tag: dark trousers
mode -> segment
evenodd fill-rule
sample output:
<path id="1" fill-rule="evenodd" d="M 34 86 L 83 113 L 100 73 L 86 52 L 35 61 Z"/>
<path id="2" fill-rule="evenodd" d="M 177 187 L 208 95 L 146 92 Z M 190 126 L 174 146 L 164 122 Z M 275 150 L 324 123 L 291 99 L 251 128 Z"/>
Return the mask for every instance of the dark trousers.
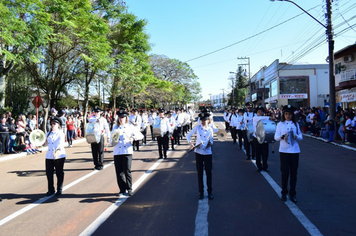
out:
<path id="1" fill-rule="evenodd" d="M 1 133 L 1 145 L 2 143 L 1 148 L 1 153 L 8 153 L 8 149 L 9 137 L 9 133 Z"/>
<path id="2" fill-rule="evenodd" d="M 139 140 L 135 140 L 134 142 L 133 140 L 133 147 L 134 151 L 136 146 L 136 150 L 139 150 Z"/>
<path id="3" fill-rule="evenodd" d="M 46 169 L 46 173 L 48 184 L 48 191 L 52 191 L 53 192 L 55 191 L 54 186 L 54 177 L 53 179 L 54 170 L 56 171 L 57 181 L 57 191 L 62 189 L 64 178 L 64 174 L 63 167 L 64 169 L 65 158 L 61 158 L 59 159 L 46 159 L 45 163 Z"/>
<path id="4" fill-rule="evenodd" d="M 243 133 L 241 129 L 237 129 L 236 131 L 237 131 L 238 138 L 239 148 L 242 149 L 242 143 Z"/>
<path id="5" fill-rule="evenodd" d="M 122 155 L 114 155 L 114 160 L 116 175 L 117 181 L 119 188 L 122 193 L 126 192 L 126 190 L 132 190 L 132 179 L 131 170 L 132 158 L 132 154 L 126 154 Z"/>
<path id="6" fill-rule="evenodd" d="M 165 159 L 167 157 L 168 143 L 168 135 L 166 134 L 162 137 L 157 137 L 157 140 L 159 152 L 159 157 L 162 158 L 164 156 Z M 163 148 L 163 152 L 162 154 L 162 150 Z"/>
<path id="7" fill-rule="evenodd" d="M 269 144 L 267 143 L 260 144 L 257 140 L 258 139 L 254 137 L 253 140 L 256 152 L 256 164 L 258 169 L 264 169 L 264 170 L 268 169 L 268 163 L 267 163 L 269 151 Z M 261 162 L 261 157 L 262 159 L 262 165 Z"/>
<path id="8" fill-rule="evenodd" d="M 152 140 L 155 140 L 155 138 L 153 134 L 153 127 L 154 126 L 150 125 L 150 129 L 151 135 Z"/>
<path id="9" fill-rule="evenodd" d="M 174 139 L 174 143 L 180 145 L 181 129 L 181 127 L 178 127 L 174 130 L 173 135 Z"/>
<path id="10" fill-rule="evenodd" d="M 296 191 L 297 173 L 299 162 L 299 153 L 280 153 L 280 163 L 282 175 L 282 192 L 281 190 L 282 195 L 286 195 L 288 192 L 288 180 L 290 176 L 290 188 L 289 193 L 292 197 L 296 195 Z"/>
<path id="11" fill-rule="evenodd" d="M 231 136 L 233 140 L 234 145 L 236 142 L 236 137 L 237 139 L 236 133 L 237 135 L 236 128 L 236 127 L 231 126 L 230 128 Z"/>
<path id="12" fill-rule="evenodd" d="M 225 120 L 225 130 L 228 131 L 229 130 L 229 126 L 230 126 L 229 122 L 226 122 Z"/>
<path id="13" fill-rule="evenodd" d="M 207 190 L 209 194 L 212 193 L 212 155 L 203 155 L 196 153 L 195 154 L 196 163 L 196 167 L 198 174 L 198 181 L 199 193 L 204 193 L 203 174 L 204 168 L 206 173 L 207 179 Z"/>
<path id="14" fill-rule="evenodd" d="M 168 137 L 171 142 L 171 147 L 173 151 L 174 149 L 174 147 L 175 141 L 173 136 L 170 136 Z M 168 142 L 169 142 L 169 141 L 168 140 Z"/>
<path id="15" fill-rule="evenodd" d="M 244 149 L 245 147 L 247 157 L 251 158 L 251 149 L 252 151 L 252 158 L 254 158 L 256 156 L 255 149 L 253 141 L 253 139 L 248 142 L 247 134 L 247 130 L 242 130 L 244 141 Z"/>
<path id="16" fill-rule="evenodd" d="M 144 137 L 142 142 L 144 143 L 142 144 L 146 144 L 147 140 L 146 138 L 147 132 L 147 127 L 140 133 L 142 133 Z"/>
<path id="17" fill-rule="evenodd" d="M 102 135 L 99 143 L 91 143 L 91 148 L 92 152 L 93 160 L 95 167 L 101 167 L 103 166 L 104 152 L 104 140 L 103 135 Z"/>

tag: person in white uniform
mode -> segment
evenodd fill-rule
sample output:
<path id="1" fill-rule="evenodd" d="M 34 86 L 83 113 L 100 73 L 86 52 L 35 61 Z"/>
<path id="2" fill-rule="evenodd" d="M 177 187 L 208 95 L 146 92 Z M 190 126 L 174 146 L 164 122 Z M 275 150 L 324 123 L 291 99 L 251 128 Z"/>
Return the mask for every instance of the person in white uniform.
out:
<path id="1" fill-rule="evenodd" d="M 289 191 L 289 197 L 292 202 L 297 203 L 296 194 L 297 170 L 298 170 L 300 149 L 297 141 L 303 140 L 303 136 L 298 123 L 296 122 L 296 118 L 294 113 L 295 109 L 292 105 L 288 105 L 283 107 L 283 113 L 281 118 L 281 122 L 278 123 L 274 137 L 275 140 L 280 142 L 279 150 L 280 156 L 280 160 L 282 176 L 282 182 L 281 201 L 286 201 L 287 200 L 286 196 Z M 290 177 L 290 189 L 288 192 L 288 180 Z"/>
<path id="2" fill-rule="evenodd" d="M 212 155 L 213 135 L 214 133 L 212 129 L 209 124 L 210 120 L 210 113 L 201 113 L 199 116 L 201 124 L 196 126 L 188 133 L 187 137 L 187 141 L 191 144 L 191 148 L 194 148 L 196 162 L 196 166 L 198 174 L 198 182 L 199 194 L 198 198 L 203 200 L 204 196 L 203 172 L 205 168 L 207 179 L 207 185 L 208 199 L 212 200 L 214 197 L 212 193 Z M 196 133 L 196 144 L 192 143 L 191 138 Z"/>
<path id="3" fill-rule="evenodd" d="M 55 194 L 54 184 L 54 180 L 53 175 L 55 170 L 57 178 L 57 189 L 56 196 L 60 196 L 62 193 L 62 189 L 64 178 L 64 172 L 63 170 L 66 157 L 66 154 L 64 146 L 65 144 L 65 136 L 61 128 L 62 122 L 60 118 L 53 116 L 50 118 L 51 130 L 46 134 L 47 139 L 46 141 L 48 146 L 48 150 L 46 154 L 46 162 L 45 162 L 47 182 L 48 182 L 48 191 L 45 196 L 49 196 Z"/>
<path id="4" fill-rule="evenodd" d="M 257 123 L 261 120 L 264 120 L 269 119 L 269 116 L 263 116 L 264 114 L 264 107 L 260 106 L 256 108 L 256 112 L 257 116 L 254 117 L 253 120 L 254 133 L 253 134 L 253 141 L 256 152 L 256 159 L 257 171 L 259 172 L 262 170 L 268 172 L 268 165 L 267 160 L 268 162 L 269 149 L 269 145 L 268 143 L 264 143 L 260 144 L 257 139 L 256 132 Z M 261 162 L 261 157 L 262 159 L 262 165 Z"/>
<path id="5" fill-rule="evenodd" d="M 105 118 L 101 116 L 101 109 L 97 107 L 96 106 L 93 110 L 94 114 L 89 118 L 89 122 L 92 123 L 96 122 L 99 123 L 100 131 L 100 141 L 99 143 L 93 142 L 95 143 L 91 143 L 91 147 L 94 165 L 94 169 L 97 170 L 101 170 L 103 169 L 104 149 L 104 139 L 106 135 L 107 141 L 111 140 L 110 139 L 110 131 L 109 126 L 106 119 Z"/>
<path id="6" fill-rule="evenodd" d="M 133 196 L 132 185 L 132 180 L 131 169 L 133 150 L 133 141 L 140 140 L 144 138 L 143 134 L 136 128 L 132 125 L 129 124 L 128 113 L 121 107 L 117 113 L 118 118 L 116 123 L 113 127 L 111 138 L 111 143 L 113 142 L 112 138 L 115 133 L 117 134 L 117 143 L 114 147 L 113 150 L 115 169 L 117 182 L 120 190 L 119 194 L 125 194 L 127 190 L 127 193 L 129 196 Z"/>

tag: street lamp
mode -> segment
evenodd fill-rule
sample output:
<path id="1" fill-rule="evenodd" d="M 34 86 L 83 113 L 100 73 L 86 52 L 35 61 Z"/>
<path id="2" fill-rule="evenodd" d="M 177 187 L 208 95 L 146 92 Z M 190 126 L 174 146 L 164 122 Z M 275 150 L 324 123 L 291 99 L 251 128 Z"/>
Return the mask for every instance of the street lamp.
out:
<path id="1" fill-rule="evenodd" d="M 301 7 L 299 5 L 292 1 L 288 0 L 269 0 L 273 2 L 276 1 L 283 1 L 292 3 L 300 9 L 311 17 L 326 29 L 326 33 L 328 38 L 328 45 L 329 57 L 328 55 L 329 63 L 329 113 L 332 118 L 336 117 L 335 116 L 336 107 L 335 90 L 335 81 L 334 60 L 334 45 L 333 34 L 332 23 L 331 0 L 326 0 L 327 18 L 327 25 L 325 25 L 318 20 Z"/>

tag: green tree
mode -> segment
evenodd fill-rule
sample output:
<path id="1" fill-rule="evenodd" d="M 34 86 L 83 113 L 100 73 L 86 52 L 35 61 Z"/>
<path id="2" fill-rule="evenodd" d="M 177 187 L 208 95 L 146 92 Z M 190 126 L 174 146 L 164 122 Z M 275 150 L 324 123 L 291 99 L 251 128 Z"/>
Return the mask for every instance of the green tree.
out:
<path id="1" fill-rule="evenodd" d="M 25 59 L 32 62 L 38 62 L 42 55 L 42 46 L 47 44 L 48 37 L 51 33 L 52 29 L 47 25 L 50 18 L 50 14 L 46 13 L 43 1 L 39 0 L 13 1 L 14 0 L 2 0 L 0 3 L 0 84 L 0 107 L 4 106 L 6 94 L 5 93 L 5 89 L 7 81 L 7 76 L 14 67 L 14 66 L 22 64 Z"/>
<path id="2" fill-rule="evenodd" d="M 197 77 L 194 72 L 187 63 L 184 63 L 176 59 L 171 59 L 163 55 L 152 55 L 150 64 L 154 75 L 157 79 L 171 83 L 171 88 L 161 91 L 161 93 L 157 93 L 157 97 L 152 99 L 159 102 L 164 106 L 179 106 L 184 105 L 191 101 L 195 101 L 201 99 L 201 88 Z"/>
<path id="3" fill-rule="evenodd" d="M 112 89 L 111 91 L 114 110 L 116 107 L 116 97 L 121 93 L 126 105 L 129 109 L 135 106 L 135 96 L 139 95 L 143 92 L 147 85 L 154 81 L 154 78 L 149 65 L 149 59 L 147 52 L 151 49 L 148 41 L 149 37 L 145 32 L 146 21 L 138 19 L 134 14 L 123 12 L 119 16 L 120 20 L 115 22 L 112 26 L 109 38 L 113 49 L 112 56 L 115 60 L 114 64 L 109 73 L 112 80 Z"/>

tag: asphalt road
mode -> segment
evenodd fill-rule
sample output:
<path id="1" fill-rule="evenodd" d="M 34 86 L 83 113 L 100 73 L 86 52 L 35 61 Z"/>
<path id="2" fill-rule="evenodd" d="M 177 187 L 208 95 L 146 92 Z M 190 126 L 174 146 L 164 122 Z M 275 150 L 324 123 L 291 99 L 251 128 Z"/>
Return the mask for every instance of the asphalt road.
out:
<path id="1" fill-rule="evenodd" d="M 185 141 L 168 154 L 168 160 L 158 160 L 157 144 L 153 141 L 142 147 L 140 152 L 135 152 L 132 170 L 135 194 L 131 197 L 119 197 L 113 161 L 112 146 L 105 154 L 105 168 L 100 171 L 94 171 L 91 155 L 90 146 L 83 140 L 66 149 L 65 178 L 63 195 L 59 197 L 44 197 L 47 187 L 44 167 L 45 153 L 9 159 L 5 156 L 0 157 L 0 226 L 0 235 L 163 235 L 333 235 L 356 235 L 355 213 L 356 179 L 356 156 L 354 151 L 306 137 L 300 143 L 301 150 L 298 174 L 297 191 L 298 204 L 294 204 L 289 200 L 285 203 L 280 200 L 280 189 L 281 177 L 279 166 L 278 142 L 275 154 L 269 153 L 269 172 L 257 172 L 253 161 L 245 160 L 245 154 L 232 141 L 229 133 L 227 141 L 221 142 L 215 139 L 213 147 L 213 188 L 214 200 L 198 200 L 198 188 L 194 152 L 187 153 L 189 146 Z M 221 114 L 217 114 L 214 119 L 219 128 L 223 128 L 223 124 Z"/>

